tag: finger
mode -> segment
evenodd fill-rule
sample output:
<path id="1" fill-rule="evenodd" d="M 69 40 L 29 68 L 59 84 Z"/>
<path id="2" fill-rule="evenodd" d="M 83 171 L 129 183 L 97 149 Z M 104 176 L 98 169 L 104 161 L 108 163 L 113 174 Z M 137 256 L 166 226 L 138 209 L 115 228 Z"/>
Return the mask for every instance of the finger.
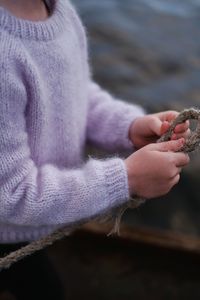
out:
<path id="1" fill-rule="evenodd" d="M 165 142 L 153 144 L 148 145 L 148 146 L 151 150 L 155 150 L 165 152 L 171 151 L 174 152 L 180 151 L 184 144 L 185 144 L 185 140 L 186 139 L 182 138 L 178 140 L 172 140 Z"/>
<path id="2" fill-rule="evenodd" d="M 178 173 L 177 175 L 173 177 L 171 181 L 171 185 L 172 187 L 177 184 L 180 180 L 180 174 Z"/>
<path id="3" fill-rule="evenodd" d="M 161 134 L 161 130 L 162 122 L 159 118 L 154 118 L 156 117 L 152 118 L 151 122 L 150 123 L 150 129 L 152 132 L 154 134 L 158 136 L 162 135 Z"/>
<path id="4" fill-rule="evenodd" d="M 169 178 L 172 179 L 176 176 L 181 173 L 182 169 L 182 167 L 173 167 L 173 171 L 171 168 L 171 171 L 169 175 Z"/>
<path id="5" fill-rule="evenodd" d="M 175 127 L 174 132 L 175 133 L 183 133 L 189 129 L 189 124 L 190 126 L 188 119 L 187 121 L 181 124 L 179 124 Z"/>
<path id="6" fill-rule="evenodd" d="M 188 154 L 181 152 L 177 153 L 175 153 L 173 154 L 175 158 L 175 163 L 176 167 L 180 168 L 185 166 L 190 162 L 190 158 Z"/>
<path id="7" fill-rule="evenodd" d="M 181 173 L 182 169 L 182 167 L 177 167 L 175 172 L 174 177 Z"/>
<path id="8" fill-rule="evenodd" d="M 170 126 L 170 123 L 166 121 L 164 121 L 161 125 L 161 134 L 159 135 L 164 135 L 162 134 L 166 133 Z"/>
<path id="9" fill-rule="evenodd" d="M 177 111 L 167 111 L 166 113 L 165 120 L 171 123 L 179 114 Z"/>
<path id="10" fill-rule="evenodd" d="M 171 140 L 175 140 L 179 139 L 183 137 L 185 139 L 186 139 L 190 136 L 191 132 L 189 128 L 186 132 L 178 134 L 172 134 Z"/>

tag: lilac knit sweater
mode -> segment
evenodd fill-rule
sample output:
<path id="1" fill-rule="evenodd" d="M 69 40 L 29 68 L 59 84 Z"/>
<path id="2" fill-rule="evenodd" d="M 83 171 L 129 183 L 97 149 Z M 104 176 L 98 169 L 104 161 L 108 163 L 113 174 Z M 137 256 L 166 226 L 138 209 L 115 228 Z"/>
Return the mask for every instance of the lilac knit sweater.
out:
<path id="1" fill-rule="evenodd" d="M 0 8 L 0 243 L 26 241 L 34 240 L 51 232 L 61 226 L 85 220 L 105 212 L 127 201 L 129 197 L 127 175 L 124 162 L 121 158 L 115 157 L 103 160 L 89 158 L 86 162 L 83 162 L 84 147 L 87 141 L 109 151 L 117 151 L 125 149 L 131 149 L 132 145 L 128 139 L 128 132 L 131 122 L 137 117 L 143 114 L 142 109 L 136 106 L 127 104 L 113 98 L 96 84 L 92 82 L 88 66 L 86 38 L 83 27 L 76 13 L 70 3 L 66 0 L 50 0 L 52 14 L 47 20 L 40 22 L 34 22 L 17 18 L 12 15 L 4 8 Z"/>

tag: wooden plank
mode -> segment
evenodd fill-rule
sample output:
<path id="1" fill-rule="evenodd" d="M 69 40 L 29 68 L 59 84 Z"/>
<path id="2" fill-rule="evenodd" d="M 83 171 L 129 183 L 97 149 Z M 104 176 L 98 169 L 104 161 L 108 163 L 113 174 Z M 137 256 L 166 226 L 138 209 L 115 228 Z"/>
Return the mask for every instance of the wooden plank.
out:
<path id="1" fill-rule="evenodd" d="M 187 251 L 200 254 L 200 239 L 179 233 L 174 232 L 165 230 L 161 230 L 150 228 L 141 227 L 137 228 L 122 224 L 120 228 L 120 236 L 114 238 L 119 238 L 151 245 L 160 247 L 174 249 Z M 113 225 L 108 223 L 102 224 L 92 222 L 83 226 L 81 230 L 88 231 L 95 234 L 107 235 L 110 231 Z"/>

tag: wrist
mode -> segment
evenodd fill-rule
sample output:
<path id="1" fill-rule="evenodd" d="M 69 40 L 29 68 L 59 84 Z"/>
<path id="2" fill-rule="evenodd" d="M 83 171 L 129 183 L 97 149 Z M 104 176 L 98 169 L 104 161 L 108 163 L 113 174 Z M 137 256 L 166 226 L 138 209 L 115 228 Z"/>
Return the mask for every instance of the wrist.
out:
<path id="1" fill-rule="evenodd" d="M 140 121 L 142 117 L 137 117 L 131 124 L 129 128 L 129 138 L 133 145 L 136 150 L 140 148 L 141 147 L 140 136 L 140 135 L 136 133 L 140 131 L 137 129 L 138 125 L 138 124 Z"/>
<path id="2" fill-rule="evenodd" d="M 129 164 L 128 159 L 124 159 L 126 160 L 124 161 L 127 173 L 128 185 L 129 195 L 130 197 L 133 193 L 132 185 L 131 182 L 132 182 L 131 179 L 131 170 Z"/>

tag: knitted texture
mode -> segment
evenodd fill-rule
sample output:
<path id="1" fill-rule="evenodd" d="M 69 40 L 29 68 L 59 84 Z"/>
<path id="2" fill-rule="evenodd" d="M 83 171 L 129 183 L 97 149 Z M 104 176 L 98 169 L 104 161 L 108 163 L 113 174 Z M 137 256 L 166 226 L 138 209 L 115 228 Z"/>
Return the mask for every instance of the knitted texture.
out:
<path id="1" fill-rule="evenodd" d="M 67 0 L 49 1 L 52 12 L 50 17 L 46 21 L 36 22 L 16 18 L 5 9 L 0 7 L 0 142 L 0 243 L 7 243 L 34 240 L 46 235 L 61 227 L 89 220 L 94 217 L 109 211 L 125 203 L 129 198 L 127 174 L 124 162 L 121 158 L 117 157 L 101 160 L 90 158 L 85 162 L 83 158 L 86 143 L 89 142 L 111 152 L 117 152 L 123 150 L 132 150 L 133 146 L 128 139 L 128 129 L 135 118 L 144 114 L 140 107 L 121 102 L 102 89 L 92 81 L 88 64 L 87 43 L 84 29 L 74 9 Z"/>

